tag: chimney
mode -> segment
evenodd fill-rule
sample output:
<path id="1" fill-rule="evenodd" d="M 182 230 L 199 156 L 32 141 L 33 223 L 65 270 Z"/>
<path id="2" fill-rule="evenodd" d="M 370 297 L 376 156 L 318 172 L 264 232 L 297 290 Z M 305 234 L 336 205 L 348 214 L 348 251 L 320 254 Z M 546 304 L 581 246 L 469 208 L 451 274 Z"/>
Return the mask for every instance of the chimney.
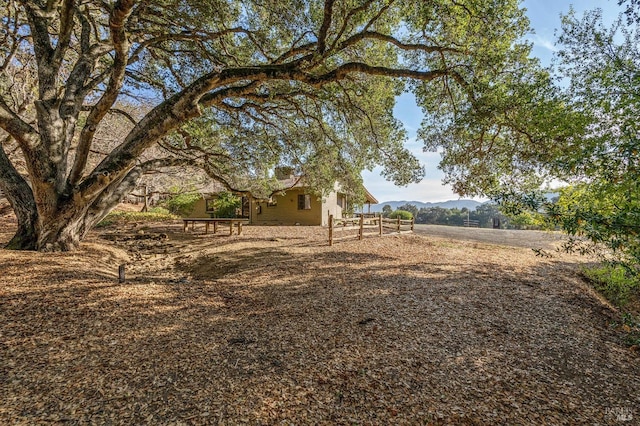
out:
<path id="1" fill-rule="evenodd" d="M 280 180 L 284 180 L 293 178 L 293 171 L 294 171 L 293 167 L 291 167 L 279 166 L 275 168 L 275 175 L 276 179 Z"/>

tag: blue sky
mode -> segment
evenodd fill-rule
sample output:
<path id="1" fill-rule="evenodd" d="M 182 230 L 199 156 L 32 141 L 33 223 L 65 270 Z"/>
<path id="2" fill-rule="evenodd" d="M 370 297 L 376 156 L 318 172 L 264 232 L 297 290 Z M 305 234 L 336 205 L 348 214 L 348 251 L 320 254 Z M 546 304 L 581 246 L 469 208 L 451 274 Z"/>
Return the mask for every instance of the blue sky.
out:
<path id="1" fill-rule="evenodd" d="M 449 187 L 442 185 L 443 174 L 436 168 L 441 155 L 437 153 L 426 153 L 422 151 L 422 144 L 415 139 L 416 132 L 422 120 L 422 112 L 417 106 L 412 95 L 405 94 L 398 98 L 396 107 L 394 111 L 395 116 L 403 122 L 409 136 L 409 140 L 406 145 L 422 163 L 425 167 L 426 174 L 422 182 L 404 187 L 398 187 L 380 176 L 380 169 L 375 169 L 371 172 L 365 171 L 363 175 L 365 187 L 381 202 L 397 200 L 429 201 L 433 202 L 459 199 L 458 195 L 453 193 Z M 554 53 L 555 32 L 560 26 L 560 15 L 569 12 L 571 5 L 580 17 L 584 11 L 598 8 L 602 8 L 605 21 L 613 22 L 622 8 L 617 5 L 617 0 L 524 0 L 521 5 L 527 9 L 527 15 L 530 20 L 534 33 L 529 35 L 528 39 L 534 44 L 532 55 L 541 59 L 544 66 L 549 64 Z"/>

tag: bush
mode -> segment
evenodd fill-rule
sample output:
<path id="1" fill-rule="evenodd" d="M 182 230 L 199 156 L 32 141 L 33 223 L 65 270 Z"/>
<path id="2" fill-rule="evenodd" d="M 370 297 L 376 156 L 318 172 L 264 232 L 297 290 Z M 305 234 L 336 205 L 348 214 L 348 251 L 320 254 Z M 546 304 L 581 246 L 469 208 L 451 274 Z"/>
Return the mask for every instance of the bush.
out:
<path id="1" fill-rule="evenodd" d="M 167 209 L 163 207 L 153 207 L 148 210 L 148 213 L 150 213 L 162 215 L 171 215 L 171 212 Z"/>
<path id="2" fill-rule="evenodd" d="M 610 301 L 618 307 L 622 307 L 627 304 L 632 297 L 637 297 L 640 289 L 640 279 L 637 275 L 630 273 L 623 265 L 607 265 L 590 268 L 583 271 L 584 275 L 594 283 L 595 288 L 605 296 Z"/>
<path id="3" fill-rule="evenodd" d="M 196 192 L 189 192 L 179 193 L 172 189 L 170 197 L 162 202 L 161 206 L 167 209 L 172 214 L 180 216 L 187 216 L 192 212 L 196 202 L 201 199 L 201 195 Z"/>
<path id="4" fill-rule="evenodd" d="M 236 216 L 236 211 L 241 205 L 241 199 L 233 194 L 229 192 L 221 192 L 213 202 L 215 216 L 225 218 L 231 218 Z"/>
<path id="5" fill-rule="evenodd" d="M 411 212 L 403 210 L 396 210 L 389 214 L 388 218 L 395 219 L 399 217 L 402 220 L 409 220 L 413 219 L 413 216 Z"/>

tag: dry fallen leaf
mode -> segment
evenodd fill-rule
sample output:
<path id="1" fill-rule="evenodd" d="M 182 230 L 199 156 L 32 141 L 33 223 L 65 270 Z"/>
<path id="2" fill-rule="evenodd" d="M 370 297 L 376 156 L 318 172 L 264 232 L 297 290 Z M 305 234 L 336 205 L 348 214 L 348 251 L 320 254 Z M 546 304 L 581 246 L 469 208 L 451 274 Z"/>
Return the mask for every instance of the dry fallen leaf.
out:
<path id="1" fill-rule="evenodd" d="M 70 423 L 209 424 L 616 424 L 616 412 L 640 418 L 640 365 L 637 351 L 625 349 L 621 331 L 609 326 L 616 314 L 581 281 L 577 271 L 583 259 L 565 256 L 551 259 L 535 257 L 529 249 L 414 235 L 346 240 L 328 247 L 326 230 L 314 227 L 246 227 L 242 236 L 182 232 L 180 223 L 151 225 L 139 236 L 134 228 L 108 228 L 92 233 L 80 252 L 51 254 L 0 251 L 0 424 Z M 12 225 L 5 219 L 0 225 L 0 242 L 9 239 Z M 126 262 L 127 283 L 118 284 L 118 265 Z"/>

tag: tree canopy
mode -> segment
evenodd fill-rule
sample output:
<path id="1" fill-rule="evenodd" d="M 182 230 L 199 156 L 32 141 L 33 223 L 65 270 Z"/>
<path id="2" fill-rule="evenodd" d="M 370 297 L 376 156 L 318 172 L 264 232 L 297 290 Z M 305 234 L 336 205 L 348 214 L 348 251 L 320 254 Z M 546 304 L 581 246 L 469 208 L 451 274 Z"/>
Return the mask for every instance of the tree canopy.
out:
<path id="1" fill-rule="evenodd" d="M 528 67 L 528 48 L 518 42 L 529 27 L 517 0 L 430 1 L 386 0 L 214 0 L 81 2 L 77 0 L 37 1 L 6 0 L 0 11 L 0 128 L 4 132 L 0 153 L 0 184 L 18 217 L 19 229 L 8 247 L 44 250 L 70 250 L 103 217 L 146 171 L 163 167 L 196 166 L 232 190 L 262 192 L 270 190 L 269 171 L 276 165 L 293 166 L 318 188 L 328 188 L 337 178 L 346 188 L 358 188 L 361 170 L 382 164 L 387 177 L 400 185 L 421 179 L 423 171 L 418 162 L 403 146 L 405 131 L 392 114 L 395 96 L 408 88 L 416 92 L 433 123 L 487 102 L 485 96 L 495 96 L 494 82 Z M 131 125 L 114 146 L 104 146 L 96 136 L 116 113 Z"/>
<path id="2" fill-rule="evenodd" d="M 572 107 L 586 117 L 586 131 L 579 144 L 572 146 L 571 154 L 557 159 L 571 186 L 562 191 L 559 204 L 550 208 L 551 217 L 572 235 L 583 235 L 593 242 L 605 245 L 609 258 L 625 265 L 635 274 L 640 273 L 640 152 L 640 128 L 637 123 L 640 106 L 640 21 L 620 17 L 609 29 L 603 24 L 601 10 L 593 10 L 580 19 L 572 14 L 564 17 L 562 34 L 559 39 L 560 72 L 570 80 L 568 92 L 572 100 Z M 633 1 L 629 8 L 637 7 Z"/>
<path id="3" fill-rule="evenodd" d="M 490 90 L 484 92 L 489 109 L 469 108 L 447 123 L 427 128 L 424 134 L 428 146 L 444 149 L 442 167 L 450 181 L 463 193 L 492 195 L 511 214 L 527 210 L 534 213 L 544 212 L 548 226 L 558 226 L 571 235 L 597 245 L 576 246 L 577 238 L 567 248 L 593 249 L 599 245 L 610 260 L 620 262 L 636 275 L 640 271 L 640 129 L 637 124 L 640 107 L 640 23 L 637 19 L 637 2 L 630 0 L 626 16 L 621 16 L 610 28 L 603 24 L 601 10 L 596 9 L 579 18 L 573 12 L 564 17 L 558 43 L 556 70 L 506 74 L 503 81 L 492 83 Z M 548 202 L 540 191 L 541 185 L 554 181 L 564 184 L 558 203 Z M 559 80 L 555 85 L 551 77 L 552 71 Z"/>

